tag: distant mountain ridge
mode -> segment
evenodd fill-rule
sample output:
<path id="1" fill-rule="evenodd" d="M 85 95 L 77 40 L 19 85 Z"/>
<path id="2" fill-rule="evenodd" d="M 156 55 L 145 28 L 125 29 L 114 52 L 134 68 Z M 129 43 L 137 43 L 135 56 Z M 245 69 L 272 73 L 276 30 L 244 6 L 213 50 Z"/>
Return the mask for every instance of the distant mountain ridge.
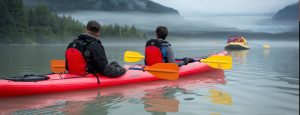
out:
<path id="1" fill-rule="evenodd" d="M 25 6 L 29 7 L 32 6 L 39 4 L 43 4 L 47 5 L 50 9 L 58 12 L 73 11 L 91 10 L 102 11 L 109 11 L 124 12 L 128 12 L 132 11 L 137 12 L 154 13 L 165 14 L 177 14 L 179 15 L 178 11 L 172 8 L 167 7 L 154 2 L 150 0 L 23 0 Z"/>
<path id="2" fill-rule="evenodd" d="M 299 2 L 291 5 L 289 5 L 280 10 L 273 16 L 272 20 L 277 21 L 295 21 L 299 20 Z"/>

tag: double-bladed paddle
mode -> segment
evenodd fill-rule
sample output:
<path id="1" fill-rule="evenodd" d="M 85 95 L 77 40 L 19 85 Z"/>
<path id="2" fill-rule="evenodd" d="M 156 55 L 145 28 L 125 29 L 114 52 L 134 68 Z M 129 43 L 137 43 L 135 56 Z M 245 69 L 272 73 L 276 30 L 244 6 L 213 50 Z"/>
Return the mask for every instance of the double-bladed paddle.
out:
<path id="1" fill-rule="evenodd" d="M 128 68 L 131 70 L 141 70 L 146 71 L 158 78 L 170 80 L 177 80 L 179 77 L 179 68 L 177 64 L 173 63 L 158 63 L 151 66 L 149 66 L 138 68 Z M 51 60 L 50 64 L 51 68 L 51 71 L 54 73 L 64 73 L 66 72 L 65 67 L 65 61 L 63 60 Z"/>
<path id="2" fill-rule="evenodd" d="M 212 55 L 205 59 L 195 60 L 197 61 L 201 61 L 199 62 L 205 63 L 211 67 L 219 69 L 227 70 L 232 68 L 232 57 L 230 56 L 224 56 Z M 124 55 L 124 61 L 127 62 L 137 62 L 145 58 L 144 57 L 142 54 L 141 54 L 137 52 L 131 51 L 126 51 Z"/>

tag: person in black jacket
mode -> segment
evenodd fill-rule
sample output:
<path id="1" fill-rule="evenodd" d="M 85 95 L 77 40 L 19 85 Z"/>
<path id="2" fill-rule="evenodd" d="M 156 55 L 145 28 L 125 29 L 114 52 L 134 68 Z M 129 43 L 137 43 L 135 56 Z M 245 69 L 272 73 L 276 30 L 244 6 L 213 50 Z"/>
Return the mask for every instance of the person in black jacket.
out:
<path id="1" fill-rule="evenodd" d="M 99 74 L 109 77 L 117 77 L 122 75 L 127 71 L 122 67 L 115 61 L 108 63 L 104 47 L 99 39 L 100 33 L 100 29 L 101 25 L 96 21 L 89 21 L 86 26 L 85 33 L 81 34 L 79 37 L 69 44 L 69 45 L 66 52 L 66 57 L 67 64 L 66 62 L 67 68 L 66 69 L 70 72 L 80 70 L 80 66 L 78 70 L 77 65 L 85 65 L 85 68 L 81 69 L 81 71 L 85 69 L 86 73 Z M 68 49 L 74 49 L 79 50 L 84 58 L 84 62 L 87 64 L 75 64 L 80 62 L 80 59 L 75 59 L 81 56 L 73 55 L 74 51 L 70 51 L 73 53 L 67 53 Z M 72 61 L 75 60 L 77 61 Z"/>

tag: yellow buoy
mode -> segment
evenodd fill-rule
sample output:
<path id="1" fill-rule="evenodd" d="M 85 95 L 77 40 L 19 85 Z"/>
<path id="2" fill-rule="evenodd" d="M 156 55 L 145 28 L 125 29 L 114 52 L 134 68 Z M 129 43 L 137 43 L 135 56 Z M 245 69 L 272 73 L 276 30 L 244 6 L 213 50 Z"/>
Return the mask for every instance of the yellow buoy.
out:
<path id="1" fill-rule="evenodd" d="M 263 48 L 268 49 L 271 47 L 268 45 L 263 45 Z"/>

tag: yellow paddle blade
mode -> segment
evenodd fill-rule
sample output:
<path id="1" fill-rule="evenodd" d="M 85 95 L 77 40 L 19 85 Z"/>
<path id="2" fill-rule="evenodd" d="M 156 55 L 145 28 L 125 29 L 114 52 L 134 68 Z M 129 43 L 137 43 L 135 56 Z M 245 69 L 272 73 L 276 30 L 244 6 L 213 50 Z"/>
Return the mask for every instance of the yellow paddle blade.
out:
<path id="1" fill-rule="evenodd" d="M 205 59 L 201 59 L 200 61 L 207 64 L 211 67 L 220 69 L 227 70 L 232 68 L 232 57 L 230 56 L 211 56 Z"/>
<path id="2" fill-rule="evenodd" d="M 51 68 L 51 71 L 54 73 L 65 73 L 66 69 L 65 71 L 65 61 L 63 60 L 51 60 L 50 64 Z"/>
<path id="3" fill-rule="evenodd" d="M 130 51 L 126 51 L 124 54 L 124 61 L 127 62 L 137 62 L 145 58 L 143 55 L 137 52 Z"/>
<path id="4" fill-rule="evenodd" d="M 179 77 L 179 68 L 177 64 L 173 63 L 156 63 L 158 64 L 153 64 L 155 65 L 145 67 L 144 70 L 147 71 L 158 78 L 170 80 L 177 80 Z"/>

